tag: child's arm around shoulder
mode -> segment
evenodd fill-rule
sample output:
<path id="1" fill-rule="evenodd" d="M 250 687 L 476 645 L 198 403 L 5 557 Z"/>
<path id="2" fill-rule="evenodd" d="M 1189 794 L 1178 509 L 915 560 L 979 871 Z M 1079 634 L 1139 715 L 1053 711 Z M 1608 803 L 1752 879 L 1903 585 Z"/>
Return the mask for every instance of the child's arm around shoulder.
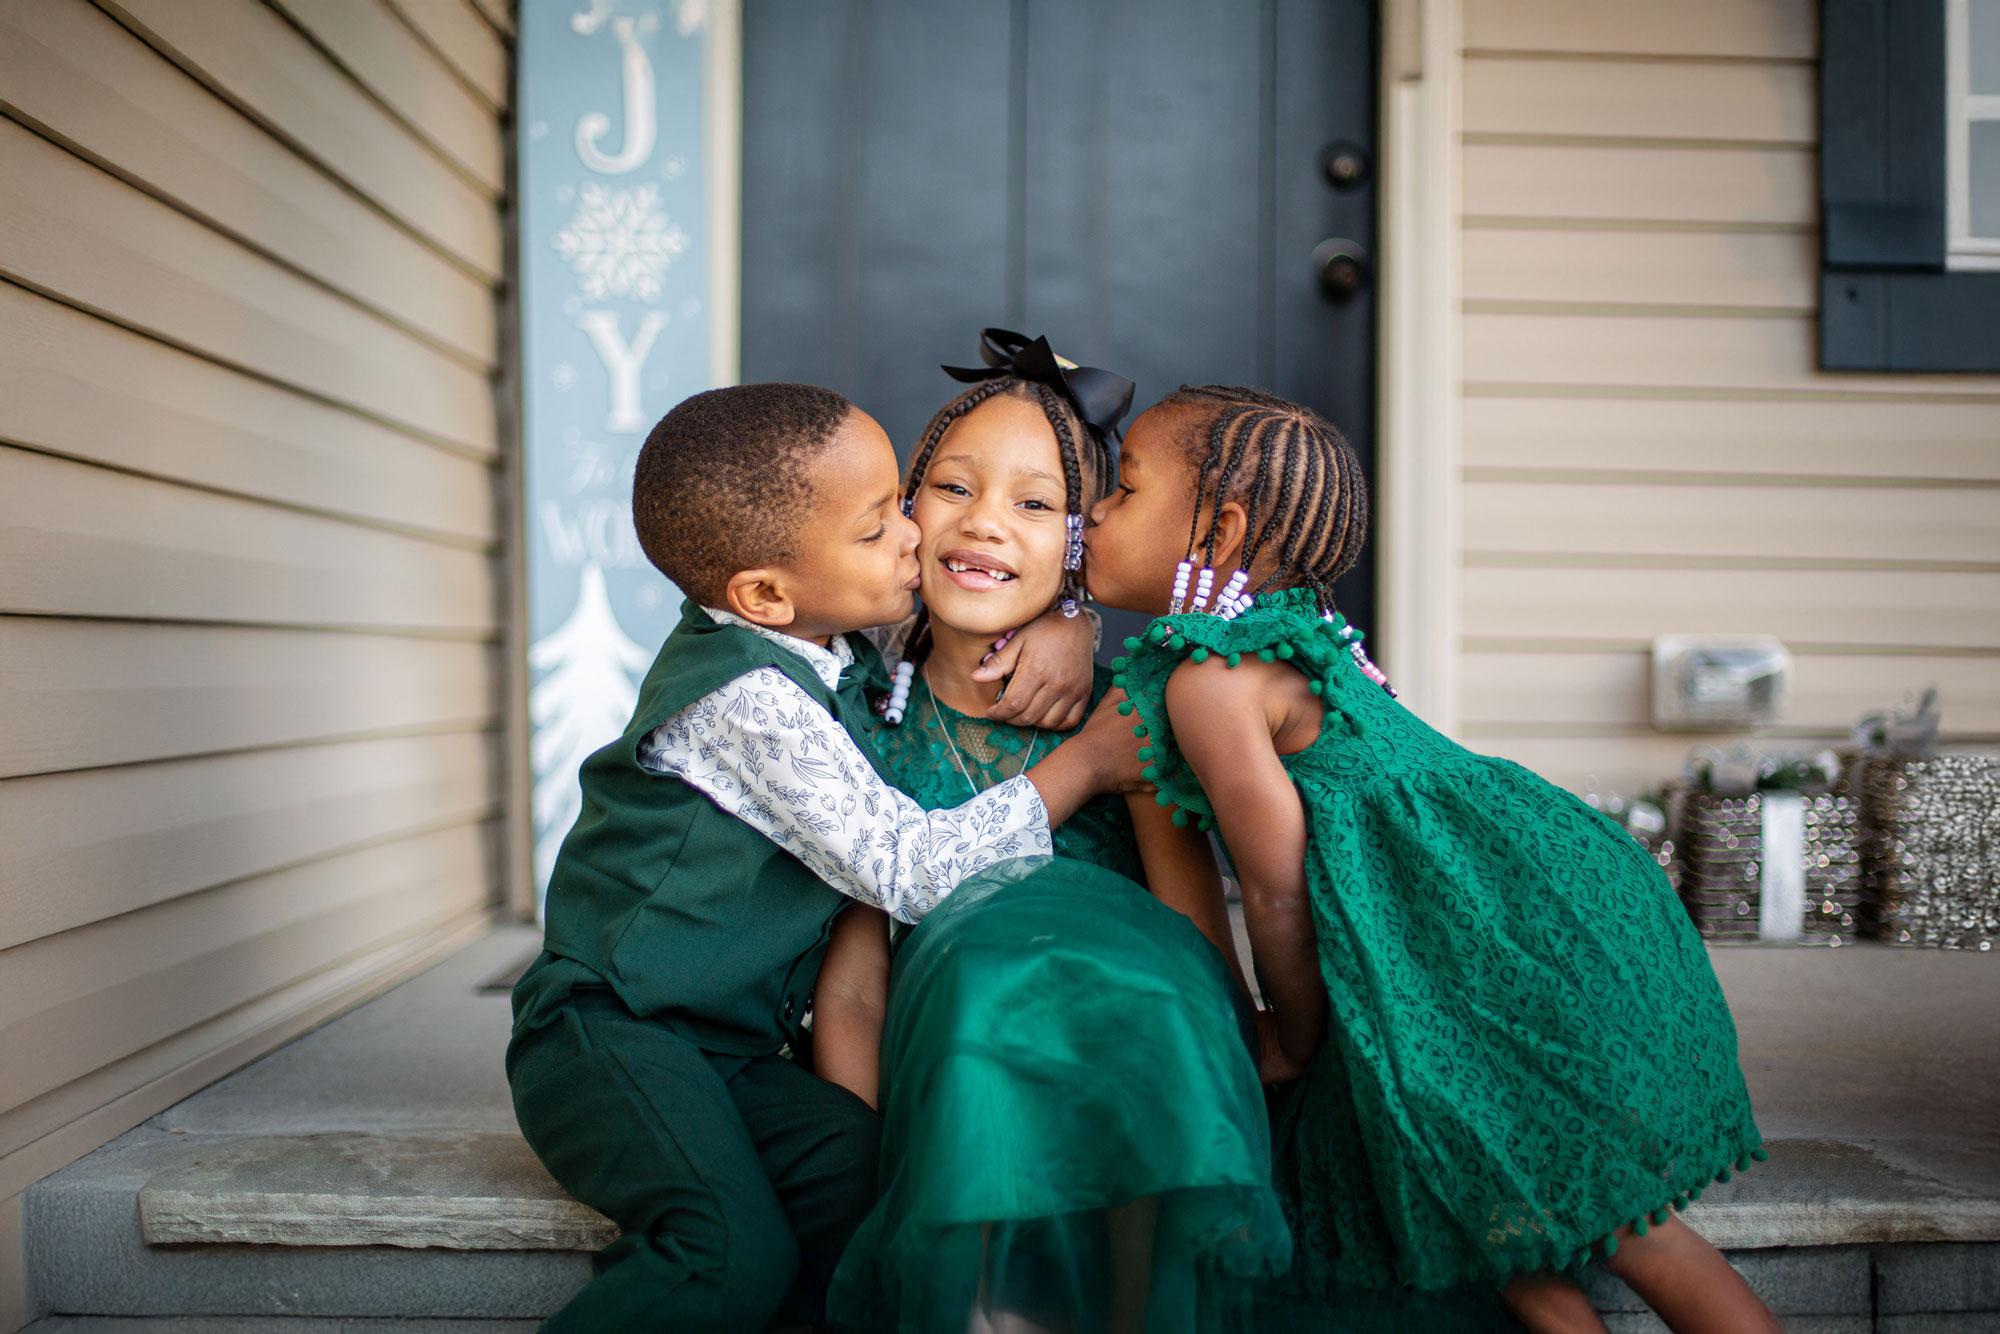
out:
<path id="1" fill-rule="evenodd" d="M 1096 612 L 1086 607 L 1078 617 L 1065 617 L 1053 609 L 1004 637 L 973 676 L 974 681 L 1006 681 L 988 716 L 997 722 L 1056 731 L 1071 731 L 1083 721 L 1089 709 L 1094 686 L 1093 658 L 1101 632 L 1101 621 Z"/>
<path id="2" fill-rule="evenodd" d="M 1214 658 L 1177 667 L 1164 694 L 1176 741 L 1215 808 L 1216 821 L 1232 855 L 1242 887 L 1246 927 L 1267 1001 L 1275 1013 L 1276 1052 L 1265 1050 L 1266 1078 L 1296 1076 L 1324 1039 L 1327 1003 L 1320 975 L 1305 867 L 1306 821 L 1300 797 L 1280 759 L 1274 736 L 1294 730 L 1297 705 L 1292 694 L 1307 695 L 1303 679 L 1289 666 L 1245 662 L 1234 668 Z"/>
<path id="3" fill-rule="evenodd" d="M 836 920 L 813 998 L 813 1065 L 818 1076 L 848 1089 L 872 1107 L 879 1107 L 880 1045 L 886 1011 L 890 970 L 888 918 L 882 911 L 854 902 L 843 909 Z"/>

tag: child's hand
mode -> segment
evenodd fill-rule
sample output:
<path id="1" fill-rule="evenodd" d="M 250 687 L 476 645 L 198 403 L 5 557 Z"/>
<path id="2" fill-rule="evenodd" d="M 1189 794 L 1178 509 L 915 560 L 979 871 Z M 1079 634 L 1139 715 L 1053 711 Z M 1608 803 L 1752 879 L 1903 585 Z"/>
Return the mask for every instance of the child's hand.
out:
<path id="1" fill-rule="evenodd" d="M 1265 1085 L 1293 1082 L 1304 1076 L 1304 1067 L 1292 1061 L 1284 1054 L 1279 1036 L 1275 1011 L 1260 1008 L 1255 1014 L 1256 1026 L 1260 1041 L 1259 1062 L 1259 1079 Z"/>
<path id="2" fill-rule="evenodd" d="M 996 722 L 1059 731 L 1071 730 L 1085 718 L 1093 685 L 1092 663 L 1097 625 L 1090 616 L 1064 617 L 1052 610 L 997 642 L 995 652 L 973 674 L 974 681 L 1008 681 L 988 716 Z"/>
<path id="3" fill-rule="evenodd" d="M 1153 786 L 1142 776 L 1144 766 L 1137 753 L 1142 743 L 1133 733 L 1133 717 L 1118 712 L 1118 705 L 1126 700 L 1123 690 L 1110 690 L 1091 715 L 1080 732 L 1057 751 L 1058 755 L 1076 745 L 1096 759 L 1097 781 L 1093 790 L 1098 793 L 1123 792 L 1150 792 Z"/>

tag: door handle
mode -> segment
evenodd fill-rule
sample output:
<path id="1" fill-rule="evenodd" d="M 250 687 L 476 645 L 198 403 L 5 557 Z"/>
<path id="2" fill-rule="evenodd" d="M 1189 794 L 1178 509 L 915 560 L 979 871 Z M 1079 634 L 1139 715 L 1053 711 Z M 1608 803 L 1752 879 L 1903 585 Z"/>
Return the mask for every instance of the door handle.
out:
<path id="1" fill-rule="evenodd" d="M 1366 289 L 1371 279 L 1371 263 L 1366 249 L 1356 242 L 1345 238 L 1330 238 L 1320 243 L 1312 252 L 1311 263 L 1323 293 L 1331 302 L 1344 303 Z"/>

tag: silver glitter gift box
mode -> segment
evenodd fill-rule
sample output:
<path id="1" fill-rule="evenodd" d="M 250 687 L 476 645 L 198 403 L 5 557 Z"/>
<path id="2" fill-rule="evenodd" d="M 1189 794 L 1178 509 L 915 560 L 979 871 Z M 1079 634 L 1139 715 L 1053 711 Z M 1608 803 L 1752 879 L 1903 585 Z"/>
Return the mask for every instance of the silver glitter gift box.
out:
<path id="1" fill-rule="evenodd" d="M 1805 793 L 1763 791 L 1732 795 L 1693 787 L 1675 793 L 1674 852 L 1681 869 L 1678 890 L 1702 937 L 1713 941 L 1746 943 L 1769 939 L 1834 947 L 1852 939 L 1860 926 L 1863 892 L 1860 805 L 1844 777 L 1825 791 Z M 1768 846 L 1774 830 L 1781 847 Z M 1791 866 L 1771 862 L 1779 856 L 1790 860 Z"/>
<path id="2" fill-rule="evenodd" d="M 2000 936 L 2000 753 L 1947 753 L 1924 758 L 1880 757 L 1864 762 L 1860 787 L 1869 836 L 1866 846 L 1867 894 L 1865 918 L 1870 934 L 1895 944 L 1990 951 Z"/>

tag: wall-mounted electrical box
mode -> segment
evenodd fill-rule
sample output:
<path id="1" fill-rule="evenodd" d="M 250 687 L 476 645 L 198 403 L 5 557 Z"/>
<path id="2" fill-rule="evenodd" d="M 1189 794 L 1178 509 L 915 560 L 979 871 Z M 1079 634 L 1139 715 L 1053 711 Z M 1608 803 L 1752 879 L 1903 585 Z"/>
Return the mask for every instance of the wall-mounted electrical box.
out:
<path id="1" fill-rule="evenodd" d="M 1777 722 L 1781 715 L 1791 672 L 1791 657 L 1779 639 L 1762 635 L 1668 635 L 1653 640 L 1652 706 L 1654 727 L 1664 731 L 1714 731 L 1749 730 Z"/>

